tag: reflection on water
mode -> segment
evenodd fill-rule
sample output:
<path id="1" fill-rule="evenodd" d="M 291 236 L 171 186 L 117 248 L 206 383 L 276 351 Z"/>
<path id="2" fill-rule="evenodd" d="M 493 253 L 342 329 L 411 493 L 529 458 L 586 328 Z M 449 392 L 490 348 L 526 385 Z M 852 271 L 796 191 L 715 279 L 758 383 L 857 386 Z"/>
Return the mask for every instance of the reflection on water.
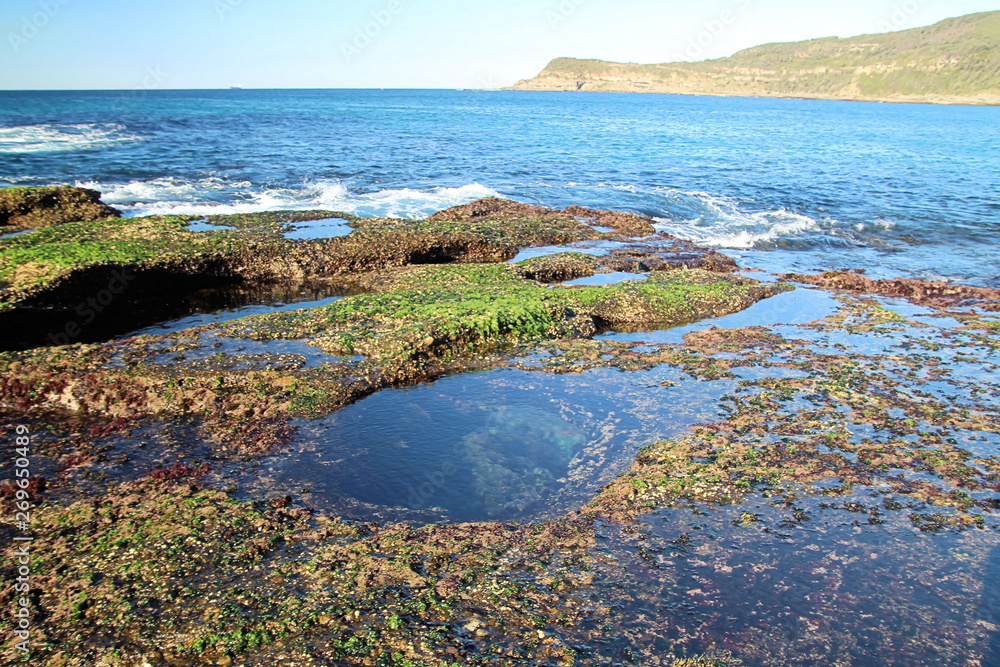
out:
<path id="1" fill-rule="evenodd" d="M 554 254 L 569 253 L 579 253 L 597 256 L 603 256 L 608 254 L 613 250 L 626 247 L 625 243 L 616 241 L 594 240 L 585 240 L 557 246 L 543 246 L 527 248 L 521 251 L 507 263 L 514 264 L 530 259 Z"/>
<path id="2" fill-rule="evenodd" d="M 230 231 L 235 231 L 236 228 L 228 225 L 220 224 L 211 224 L 207 218 L 189 222 L 186 228 L 188 231 L 195 232 L 207 232 Z"/>
<path id="3" fill-rule="evenodd" d="M 285 238 L 300 240 L 335 238 L 349 235 L 354 229 L 348 225 L 348 220 L 341 218 L 329 218 L 313 221 L 298 222 L 294 224 L 294 230 L 284 233 Z"/>
<path id="4" fill-rule="evenodd" d="M 682 326 L 652 331 L 628 332 L 612 332 L 596 337 L 605 340 L 642 342 L 658 344 L 680 344 L 688 333 L 712 328 L 735 329 L 753 326 L 797 325 L 807 323 L 833 315 L 838 310 L 839 304 L 829 293 L 815 289 L 799 288 L 793 291 L 782 293 L 757 302 L 743 311 Z"/>
<path id="5" fill-rule="evenodd" d="M 49 345 L 101 342 L 147 334 L 166 334 L 205 324 L 212 324 L 275 311 L 323 306 L 358 291 L 351 287 L 323 282 L 288 281 L 271 283 L 220 282 L 221 279 L 202 277 L 195 280 L 188 277 L 163 275 L 158 277 L 150 277 L 142 289 L 136 289 L 133 298 L 114 300 L 105 308 L 85 310 L 86 302 L 76 307 L 47 307 L 15 309 L 7 313 L 4 326 L 0 328 L 0 350 L 14 350 Z"/>
<path id="6" fill-rule="evenodd" d="M 27 229 L 6 233 L 0 234 L 0 239 L 12 238 L 32 233 L 37 230 Z"/>
<path id="7" fill-rule="evenodd" d="M 561 284 L 570 286 L 579 285 L 611 285 L 620 283 L 628 280 L 643 281 L 648 278 L 648 274 L 623 272 L 609 272 L 567 281 Z"/>
<path id="8" fill-rule="evenodd" d="M 988 632 L 989 642 L 981 665 L 1000 665 L 1000 546 L 996 546 L 992 550 L 981 575 L 984 583 L 982 598 L 982 611 Z"/>
<path id="9" fill-rule="evenodd" d="M 200 325 L 220 323 L 254 315 L 286 310 L 320 307 L 334 302 L 353 292 L 342 286 L 324 283 L 295 282 L 290 283 L 238 284 L 203 289 L 191 294 L 164 300 L 144 309 L 137 309 L 134 318 L 143 325 L 121 334 L 116 338 L 122 339 L 144 334 L 165 334 Z"/>
<path id="10" fill-rule="evenodd" d="M 958 534 L 927 535 L 911 525 L 906 512 L 885 511 L 879 492 L 865 488 L 851 497 L 786 499 L 757 497 L 739 505 L 660 510 L 643 518 L 648 524 L 638 531 L 607 526 L 596 549 L 608 557 L 600 595 L 622 610 L 620 636 L 644 635 L 646 645 L 662 645 L 679 654 L 694 655 L 715 647 L 734 651 L 747 667 L 786 665 L 996 665 L 998 625 L 997 583 L 1000 579 L 1000 537 L 995 530 L 968 530 Z"/>
<path id="11" fill-rule="evenodd" d="M 661 437 L 673 437 L 691 425 L 718 417 L 717 398 L 734 387 L 733 380 L 706 382 L 683 377 L 676 369 L 660 368 L 648 372 L 627 374 L 611 369 L 598 369 L 580 374 L 556 375 L 515 370 L 489 371 L 448 377 L 427 385 L 380 392 L 318 421 L 300 423 L 295 455 L 263 463 L 262 468 L 241 481 L 246 493 L 300 492 L 303 487 L 310 489 L 309 504 L 353 517 L 417 522 L 527 519 L 554 516 L 580 506 L 633 461 L 637 449 Z"/>

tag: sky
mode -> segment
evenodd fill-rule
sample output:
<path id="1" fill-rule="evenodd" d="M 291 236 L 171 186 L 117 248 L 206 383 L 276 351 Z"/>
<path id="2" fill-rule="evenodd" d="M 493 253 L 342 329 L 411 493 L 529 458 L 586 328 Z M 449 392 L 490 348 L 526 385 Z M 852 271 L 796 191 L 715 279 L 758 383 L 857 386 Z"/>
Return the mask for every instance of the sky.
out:
<path id="1" fill-rule="evenodd" d="M 513 0 L 2 0 L 0 7 L 0 90 L 101 89 L 288 88 L 498 88 L 535 75 L 553 58 L 566 56 L 627 62 L 654 63 L 724 57 L 758 44 L 833 36 L 845 37 L 924 26 L 952 16 L 1000 9 L 999 0 L 699 0 Z"/>

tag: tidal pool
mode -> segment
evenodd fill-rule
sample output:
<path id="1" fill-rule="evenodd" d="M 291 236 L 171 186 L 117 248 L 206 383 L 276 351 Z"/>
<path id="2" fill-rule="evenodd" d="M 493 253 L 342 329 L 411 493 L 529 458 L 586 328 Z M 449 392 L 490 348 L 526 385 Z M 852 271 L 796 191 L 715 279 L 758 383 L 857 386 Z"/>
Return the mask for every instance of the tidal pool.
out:
<path id="1" fill-rule="evenodd" d="M 420 523 L 491 520 L 530 520 L 557 516 L 579 507 L 632 462 L 638 449 L 656 439 L 675 436 L 692 425 L 719 417 L 718 398 L 734 387 L 734 380 L 708 382 L 684 377 L 678 370 L 664 367 L 641 373 L 627 373 L 605 368 L 565 375 L 507 369 L 448 376 L 429 384 L 379 392 L 315 422 L 301 421 L 292 453 L 268 460 L 240 481 L 241 492 L 252 496 L 309 492 L 303 499 L 312 505 L 348 517 Z"/>
<path id="2" fill-rule="evenodd" d="M 507 264 L 515 264 L 525 260 L 554 254 L 567 253 L 579 253 L 597 256 L 603 256 L 608 254 L 613 250 L 627 247 L 626 243 L 616 241 L 594 240 L 585 240 L 562 245 L 533 247 L 522 250 L 513 258 Z"/>
<path id="3" fill-rule="evenodd" d="M 349 235 L 354 229 L 348 225 L 348 220 L 341 218 L 330 218 L 318 220 L 294 223 L 294 230 L 284 233 L 285 238 L 301 240 L 307 240 L 335 238 Z"/>
<path id="4" fill-rule="evenodd" d="M 202 289 L 192 294 L 163 300 L 153 306 L 136 309 L 133 327 L 115 337 L 120 339 L 149 334 L 166 334 L 205 324 L 216 324 L 245 317 L 279 311 L 320 307 L 334 302 L 354 292 L 343 286 L 318 282 L 308 283 L 289 283 L 235 284 Z"/>
<path id="5" fill-rule="evenodd" d="M 201 219 L 190 222 L 187 226 L 187 229 L 192 232 L 206 232 L 229 231 L 234 231 L 238 228 L 229 225 L 217 224 L 213 224 L 208 221 L 208 219 Z"/>
<path id="6" fill-rule="evenodd" d="M 607 273 L 601 273 L 590 276 L 567 281 L 561 284 L 569 286 L 575 286 L 608 285 L 617 284 L 628 280 L 643 281 L 648 278 L 648 274 L 623 272 L 611 272 Z"/>
<path id="7" fill-rule="evenodd" d="M 699 321 L 691 324 L 663 329 L 634 332 L 610 331 L 595 338 L 605 340 L 659 344 L 680 344 L 687 334 L 712 328 L 735 329 L 753 326 L 771 327 L 777 325 L 786 325 L 791 330 L 795 325 L 804 324 L 830 316 L 837 312 L 840 305 L 829 293 L 809 288 L 799 288 L 762 300 L 739 312 Z"/>
<path id="8" fill-rule="evenodd" d="M 614 643 L 626 644 L 640 636 L 647 652 L 659 647 L 679 657 L 730 649 L 746 667 L 781 665 L 998 665 L 1000 653 L 1000 536 L 995 529 L 929 534 L 917 529 L 907 515 L 923 505 L 879 488 L 860 488 L 847 497 L 753 497 L 738 505 L 667 508 L 646 515 L 639 527 L 602 526 L 596 552 L 604 556 L 595 593 L 617 612 Z M 908 506 L 901 511 L 886 510 L 897 502 Z"/>

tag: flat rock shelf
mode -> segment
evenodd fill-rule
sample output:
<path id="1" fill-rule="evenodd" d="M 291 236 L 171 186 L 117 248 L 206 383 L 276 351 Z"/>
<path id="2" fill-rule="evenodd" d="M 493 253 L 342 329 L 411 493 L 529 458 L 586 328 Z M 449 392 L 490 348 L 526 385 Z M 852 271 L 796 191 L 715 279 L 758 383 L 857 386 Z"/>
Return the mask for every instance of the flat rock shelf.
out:
<path id="1" fill-rule="evenodd" d="M 725 255 L 668 236 L 642 215 L 571 207 L 559 210 L 488 198 L 422 220 L 366 219 L 330 211 L 58 221 L 26 234 L 0 237 L 0 405 L 7 442 L 18 427 L 32 433 L 34 663 L 48 665 L 691 665 L 994 664 L 1000 659 L 1000 421 L 1000 304 L 994 289 L 870 280 L 849 272 L 782 276 L 744 272 Z M 0 483 L 0 512 L 13 517 L 18 489 Z M 7 576 L 0 603 L 14 604 L 13 577 Z M 17 530 L 4 523 L 0 535 L 10 552 Z M 1 655 L 12 664 L 19 656 L 9 643 Z"/>

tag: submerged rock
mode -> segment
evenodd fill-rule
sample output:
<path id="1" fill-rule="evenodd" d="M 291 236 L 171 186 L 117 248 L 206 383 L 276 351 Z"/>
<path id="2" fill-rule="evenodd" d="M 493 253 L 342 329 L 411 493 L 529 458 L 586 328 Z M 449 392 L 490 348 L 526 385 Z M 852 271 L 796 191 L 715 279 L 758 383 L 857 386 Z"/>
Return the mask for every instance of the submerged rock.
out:
<path id="1" fill-rule="evenodd" d="M 101 193 L 94 190 L 69 186 L 55 186 L 57 187 L 34 188 L 14 187 L 0 190 L 0 228 L 7 227 L 18 229 L 36 229 L 69 222 L 82 221 L 87 222 L 118 217 L 122 215 L 120 211 L 105 204 L 100 201 Z"/>
<path id="2" fill-rule="evenodd" d="M 489 516 L 494 517 L 520 513 L 527 507 L 544 499 L 549 491 L 566 477 L 571 460 L 586 443 L 587 437 L 558 414 L 540 409 L 497 411 L 492 414 L 486 428 L 469 434 L 463 440 L 460 450 L 472 475 L 474 494 L 486 506 Z"/>

